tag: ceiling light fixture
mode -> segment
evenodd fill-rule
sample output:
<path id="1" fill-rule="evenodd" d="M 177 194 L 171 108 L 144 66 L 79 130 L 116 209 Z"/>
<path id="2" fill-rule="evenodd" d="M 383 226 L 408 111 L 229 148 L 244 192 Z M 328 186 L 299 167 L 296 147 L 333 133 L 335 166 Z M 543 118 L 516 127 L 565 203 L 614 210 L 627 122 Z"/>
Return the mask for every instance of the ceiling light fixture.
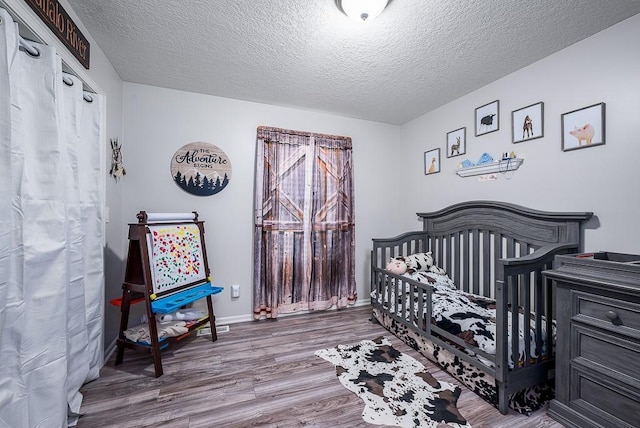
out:
<path id="1" fill-rule="evenodd" d="M 373 20 L 376 17 L 385 9 L 390 2 L 390 0 L 335 0 L 337 7 L 347 16 L 357 21 L 362 22 Z"/>

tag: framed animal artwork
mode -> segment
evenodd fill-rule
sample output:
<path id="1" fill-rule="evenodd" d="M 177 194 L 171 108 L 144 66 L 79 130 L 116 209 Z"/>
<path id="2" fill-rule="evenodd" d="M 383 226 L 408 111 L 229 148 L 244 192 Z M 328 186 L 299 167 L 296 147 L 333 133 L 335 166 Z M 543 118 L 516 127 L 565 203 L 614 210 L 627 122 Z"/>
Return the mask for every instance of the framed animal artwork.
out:
<path id="1" fill-rule="evenodd" d="M 512 140 L 513 144 L 540 138 L 544 136 L 544 102 L 539 102 L 534 104 L 512 111 Z"/>
<path id="2" fill-rule="evenodd" d="M 465 127 L 446 133 L 446 152 L 447 158 L 455 157 L 466 153 L 466 127 Z"/>
<path id="3" fill-rule="evenodd" d="M 424 154 L 425 170 L 425 175 L 428 175 L 440 172 L 440 148 L 436 148 L 425 152 Z"/>
<path id="4" fill-rule="evenodd" d="M 565 151 L 591 147 L 605 144 L 605 103 L 603 102 L 561 114 L 562 150 Z"/>
<path id="5" fill-rule="evenodd" d="M 475 136 L 478 136 L 497 131 L 499 130 L 499 99 L 489 103 L 475 109 Z"/>

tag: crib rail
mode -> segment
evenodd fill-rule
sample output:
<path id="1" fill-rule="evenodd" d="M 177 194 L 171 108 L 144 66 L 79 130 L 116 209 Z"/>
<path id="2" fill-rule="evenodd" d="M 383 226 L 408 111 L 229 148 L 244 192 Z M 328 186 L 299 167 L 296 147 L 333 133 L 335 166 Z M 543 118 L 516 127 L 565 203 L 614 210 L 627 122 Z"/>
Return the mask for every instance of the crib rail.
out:
<path id="1" fill-rule="evenodd" d="M 446 348 L 451 346 L 447 341 L 455 343 L 465 349 L 473 352 L 495 366 L 496 356 L 488 353 L 479 348 L 468 344 L 458 337 L 438 327 L 432 323 L 431 311 L 432 305 L 432 288 L 429 284 L 421 283 L 409 278 L 391 273 L 382 268 L 373 267 L 375 281 L 372 290 L 371 304 L 386 313 L 397 322 L 417 332 L 435 343 Z M 460 358 L 479 368 L 491 376 L 495 376 L 495 369 L 490 365 L 485 364 L 465 351 L 453 347 L 451 351 Z M 407 300 L 406 296 L 413 296 Z"/>

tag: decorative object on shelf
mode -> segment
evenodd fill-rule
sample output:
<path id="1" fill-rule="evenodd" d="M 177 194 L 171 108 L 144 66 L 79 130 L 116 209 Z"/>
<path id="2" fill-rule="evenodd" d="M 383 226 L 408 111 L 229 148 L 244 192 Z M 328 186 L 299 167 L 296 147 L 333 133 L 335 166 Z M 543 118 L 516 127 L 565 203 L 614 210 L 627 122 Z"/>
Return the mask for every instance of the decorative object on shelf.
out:
<path id="1" fill-rule="evenodd" d="M 481 155 L 480 159 L 476 162 L 476 166 L 478 166 L 492 163 L 494 160 L 494 158 L 489 154 L 485 152 Z"/>
<path id="2" fill-rule="evenodd" d="M 562 139 L 562 150 L 566 151 L 605 144 L 605 104 L 604 102 L 575 110 L 561 115 Z"/>
<path id="3" fill-rule="evenodd" d="M 123 162 L 121 150 L 122 144 L 118 142 L 117 137 L 115 140 L 111 139 L 110 141 L 112 152 L 112 157 L 111 168 L 109 174 L 114 178 L 116 182 L 125 175 L 126 175 L 126 171 L 123 165 Z"/>
<path id="4" fill-rule="evenodd" d="M 436 148 L 431 150 L 424 153 L 425 171 L 425 175 L 433 174 L 440 172 L 440 148 Z"/>
<path id="5" fill-rule="evenodd" d="M 475 136 L 478 136 L 497 131 L 499 130 L 499 99 L 489 103 L 475 109 Z"/>
<path id="6" fill-rule="evenodd" d="M 174 182 L 182 189 L 189 193 L 199 196 L 209 196 L 220 192 L 228 185 L 231 175 L 232 170 L 230 161 L 226 154 L 219 148 L 212 144 L 200 142 L 194 142 L 186 145 L 180 148 L 173 156 L 171 163 L 171 172 Z"/>
<path id="7" fill-rule="evenodd" d="M 513 144 L 540 138 L 544 136 L 544 102 L 539 102 L 534 104 L 512 111 L 512 140 Z"/>
<path id="8" fill-rule="evenodd" d="M 490 163 L 482 164 L 464 168 L 458 168 L 455 173 L 461 177 L 465 177 L 488 174 L 495 173 L 504 173 L 517 170 L 523 163 L 524 159 L 520 158 L 509 158 L 505 160 L 495 161 Z"/>
<path id="9" fill-rule="evenodd" d="M 446 138 L 447 143 L 446 147 L 447 153 L 447 158 L 449 158 L 466 154 L 466 127 L 461 128 L 447 133 Z"/>
<path id="10" fill-rule="evenodd" d="M 352 19 L 359 22 L 371 21 L 376 17 L 381 14 L 390 2 L 390 0 L 336 0 L 335 2 L 339 10 Z"/>

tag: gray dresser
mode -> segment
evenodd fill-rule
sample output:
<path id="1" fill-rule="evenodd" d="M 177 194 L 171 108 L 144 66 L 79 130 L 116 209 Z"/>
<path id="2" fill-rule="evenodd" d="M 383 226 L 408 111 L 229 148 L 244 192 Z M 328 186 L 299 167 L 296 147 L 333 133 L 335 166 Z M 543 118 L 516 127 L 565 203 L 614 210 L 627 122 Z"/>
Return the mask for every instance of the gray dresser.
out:
<path id="1" fill-rule="evenodd" d="M 557 334 L 556 341 L 556 398 L 550 403 L 549 415 L 566 426 L 579 428 L 596 427 L 640 427 L 640 255 L 600 252 L 587 254 L 555 256 L 554 269 L 543 272 L 557 286 L 556 303 Z"/>

